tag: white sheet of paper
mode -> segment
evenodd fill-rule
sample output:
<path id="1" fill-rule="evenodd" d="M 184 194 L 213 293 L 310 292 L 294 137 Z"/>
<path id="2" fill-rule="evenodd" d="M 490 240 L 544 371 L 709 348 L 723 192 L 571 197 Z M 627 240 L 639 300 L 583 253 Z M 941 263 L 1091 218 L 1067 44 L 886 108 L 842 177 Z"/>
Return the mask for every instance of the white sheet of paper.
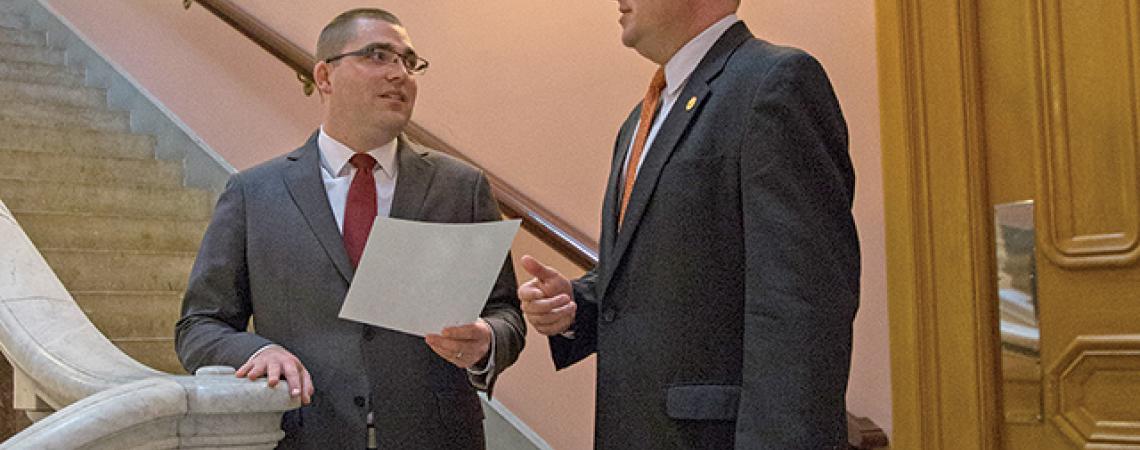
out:
<path id="1" fill-rule="evenodd" d="M 447 326 L 471 323 L 479 317 L 502 267 L 514 237 L 520 225 L 520 220 L 462 224 L 429 223 L 377 217 L 339 315 L 343 318 L 421 336 L 439 332 Z"/>

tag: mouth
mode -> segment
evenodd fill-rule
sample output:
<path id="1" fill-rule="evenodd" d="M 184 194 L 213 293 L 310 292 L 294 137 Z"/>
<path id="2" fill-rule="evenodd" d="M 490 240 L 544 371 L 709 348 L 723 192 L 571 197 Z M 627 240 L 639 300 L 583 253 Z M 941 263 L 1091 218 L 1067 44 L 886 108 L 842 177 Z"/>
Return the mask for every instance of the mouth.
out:
<path id="1" fill-rule="evenodd" d="M 402 102 L 406 102 L 406 97 L 403 93 L 394 91 L 385 92 L 378 95 L 378 97 L 388 100 Z"/>

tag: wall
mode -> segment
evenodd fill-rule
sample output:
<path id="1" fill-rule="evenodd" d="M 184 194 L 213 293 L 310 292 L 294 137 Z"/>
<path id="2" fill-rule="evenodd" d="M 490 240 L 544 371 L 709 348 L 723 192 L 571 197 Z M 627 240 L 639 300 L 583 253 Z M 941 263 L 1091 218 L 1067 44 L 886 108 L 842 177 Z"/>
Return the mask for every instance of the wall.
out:
<path id="1" fill-rule="evenodd" d="M 616 3 L 501 0 L 494 2 L 434 2 L 390 0 L 380 4 L 401 16 L 419 52 L 431 61 L 432 67 L 420 80 L 420 95 L 414 119 L 582 230 L 597 234 L 602 192 L 617 126 L 642 94 L 654 67 L 620 43 Z M 295 147 L 317 126 L 317 100 L 303 97 L 292 73 L 198 6 L 183 12 L 178 3 L 147 0 L 45 0 L 66 15 L 106 54 L 135 77 L 239 170 Z M 856 326 L 855 357 L 849 395 L 849 409 L 890 429 L 890 394 L 877 77 L 873 2 L 836 0 L 746 0 L 739 14 L 760 38 L 800 47 L 816 55 L 829 71 L 847 118 L 858 182 L 855 212 L 863 247 L 863 300 Z M 495 394 L 559 450 L 590 447 L 593 363 L 554 374 L 543 340 L 532 335 L 518 366 L 505 374 Z M 276 0 L 242 0 L 241 5 L 305 48 L 313 49 L 320 27 L 339 12 L 353 7 L 376 6 L 377 2 L 338 0 L 287 3 Z M 549 252 L 529 238 L 521 236 L 514 254 Z M 574 268 L 558 262 L 568 273 Z"/>

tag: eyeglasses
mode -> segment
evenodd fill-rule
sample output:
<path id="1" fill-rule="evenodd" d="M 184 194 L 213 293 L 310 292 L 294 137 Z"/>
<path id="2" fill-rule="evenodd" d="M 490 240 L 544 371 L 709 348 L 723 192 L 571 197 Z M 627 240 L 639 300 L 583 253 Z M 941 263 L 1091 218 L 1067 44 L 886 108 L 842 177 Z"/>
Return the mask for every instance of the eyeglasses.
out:
<path id="1" fill-rule="evenodd" d="M 397 52 L 395 48 L 387 44 L 371 44 L 358 50 L 344 53 L 330 57 L 324 60 L 327 63 L 331 63 L 348 56 L 360 56 L 365 58 L 370 63 L 380 66 L 398 63 L 410 74 L 421 74 L 425 72 L 429 65 L 428 61 L 419 57 L 413 52 L 409 50 L 402 54 Z"/>

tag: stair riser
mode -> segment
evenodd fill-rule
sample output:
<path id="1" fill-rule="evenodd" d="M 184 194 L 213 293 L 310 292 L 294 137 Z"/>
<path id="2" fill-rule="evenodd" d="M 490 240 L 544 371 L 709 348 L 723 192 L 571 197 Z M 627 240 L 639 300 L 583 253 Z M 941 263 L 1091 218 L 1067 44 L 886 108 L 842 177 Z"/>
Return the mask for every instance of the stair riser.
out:
<path id="1" fill-rule="evenodd" d="M 150 254 L 115 252 L 86 252 L 63 250 L 41 249 L 42 254 L 65 286 L 70 291 L 181 291 L 185 289 L 194 258 L 193 254 Z"/>
<path id="2" fill-rule="evenodd" d="M 109 338 L 170 338 L 173 334 L 174 326 L 180 315 L 181 300 L 182 296 L 180 292 L 172 292 L 167 294 L 103 293 L 88 293 L 78 292 L 73 295 L 80 307 L 88 316 L 100 331 Z"/>
<path id="3" fill-rule="evenodd" d="M 44 47 L 34 46 L 0 45 L 0 62 L 7 61 L 32 63 L 52 65 L 63 65 L 66 61 L 66 57 L 62 51 L 49 49 Z"/>
<path id="4" fill-rule="evenodd" d="M 0 124 L 0 148 L 36 152 L 67 154 L 83 156 L 98 156 L 124 158 L 153 159 L 154 138 L 149 136 L 94 131 L 78 129 L 69 129 L 63 130 L 39 127 L 19 126 Z"/>
<path id="5" fill-rule="evenodd" d="M 153 217 L 160 216 L 206 219 L 210 216 L 211 207 L 208 195 L 203 191 L 152 189 L 141 188 L 134 189 L 35 182 L 16 182 L 9 180 L 0 180 L 0 197 L 13 213 L 34 212 L 86 213 L 97 214 Z"/>
<path id="6" fill-rule="evenodd" d="M 0 28 L 0 44 L 9 44 L 33 46 L 46 46 L 46 36 L 41 32 L 24 31 L 16 29 L 6 28 Z"/>
<path id="7" fill-rule="evenodd" d="M 0 11 L 0 27 L 19 29 L 23 29 L 29 27 L 29 21 L 26 16 L 15 14 L 11 11 Z"/>
<path id="8" fill-rule="evenodd" d="M 16 214 L 15 218 L 38 248 L 103 249 L 139 250 L 152 251 L 176 251 L 193 252 L 197 250 L 207 225 L 207 221 L 176 221 L 138 218 L 31 214 Z"/>
<path id="9" fill-rule="evenodd" d="M 63 86 L 31 83 L 24 83 L 9 81 L 0 81 L 0 103 L 10 105 L 19 103 L 32 104 L 47 103 L 79 108 L 88 108 L 101 109 L 107 107 L 105 96 L 102 90 L 94 88 L 80 87 L 67 87 Z"/>
<path id="10" fill-rule="evenodd" d="M 152 342 L 148 341 L 144 342 L 112 340 L 112 342 L 132 358 L 150 367 L 160 371 L 175 374 L 186 374 L 179 361 L 175 352 L 173 338 Z"/>
<path id="11" fill-rule="evenodd" d="M 127 113 L 119 111 L 105 111 L 89 109 L 64 108 L 54 105 L 21 104 L 5 105 L 5 109 L 0 109 L 0 120 L 10 124 L 52 127 L 76 127 L 94 130 L 122 132 L 130 131 L 129 117 Z"/>
<path id="12" fill-rule="evenodd" d="M 0 60 L 0 79 L 18 81 L 33 80 L 38 83 L 65 86 L 83 86 L 83 75 L 64 66 L 45 65 L 41 64 L 4 62 Z"/>
<path id="13" fill-rule="evenodd" d="M 30 152 L 17 152 L 0 150 L 0 179 L 14 179 L 93 184 L 141 185 L 174 188 L 181 186 L 182 178 L 181 167 L 176 163 L 153 160 L 143 160 L 91 158 Z"/>

